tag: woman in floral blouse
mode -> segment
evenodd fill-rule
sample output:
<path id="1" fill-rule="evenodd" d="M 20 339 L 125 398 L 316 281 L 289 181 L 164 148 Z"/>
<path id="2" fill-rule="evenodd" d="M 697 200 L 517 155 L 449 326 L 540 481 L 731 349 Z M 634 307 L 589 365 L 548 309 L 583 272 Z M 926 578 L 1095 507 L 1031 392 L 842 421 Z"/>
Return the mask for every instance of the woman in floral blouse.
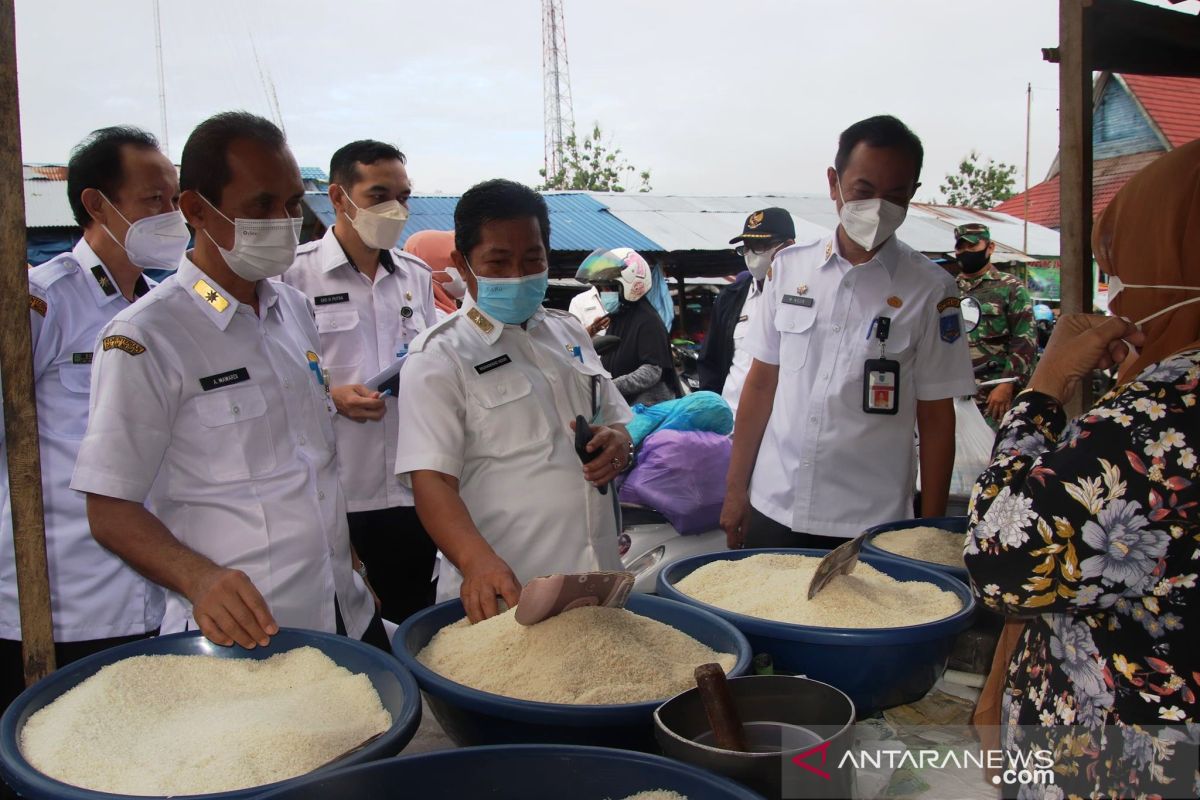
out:
<path id="1" fill-rule="evenodd" d="M 1121 317 L 1074 315 L 1062 318 L 1036 372 L 1001 425 L 991 463 L 974 488 L 965 557 L 978 598 L 993 611 L 1029 620 L 1007 669 L 1001 716 L 1003 748 L 1015 754 L 1047 749 L 1055 754 L 1054 785 L 1009 786 L 1005 791 L 1021 797 L 1195 797 L 1199 794 L 1200 690 L 1200 501 L 1200 303 L 1200 277 L 1200 144 L 1198 140 L 1158 159 L 1121 189 L 1097 224 L 1093 243 L 1102 268 L 1112 275 L 1110 308 Z M 1068 421 L 1062 407 L 1092 370 L 1120 364 L 1117 388 L 1079 418 Z"/>

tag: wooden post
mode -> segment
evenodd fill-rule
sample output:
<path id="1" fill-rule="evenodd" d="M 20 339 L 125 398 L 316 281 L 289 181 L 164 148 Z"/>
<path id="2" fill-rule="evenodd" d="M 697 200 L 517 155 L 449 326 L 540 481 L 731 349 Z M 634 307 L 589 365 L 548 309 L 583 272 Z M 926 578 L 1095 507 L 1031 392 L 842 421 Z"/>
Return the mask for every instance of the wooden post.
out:
<path id="1" fill-rule="evenodd" d="M 1060 0 L 1060 175 L 1061 293 L 1063 313 L 1092 313 L 1092 255 L 1090 245 L 1093 217 L 1092 176 L 1092 76 L 1088 29 L 1091 0 Z M 1068 406 L 1068 413 L 1074 415 L 1091 405 L 1090 385 L 1085 381 L 1080 397 Z"/>
<path id="2" fill-rule="evenodd" d="M 40 453 L 33 380 L 24 206 L 15 41 L 14 0 L 0 0 L 0 379 L 3 385 L 3 405 L 11 510 L 26 685 L 36 682 L 54 670 L 55 662 L 50 594 L 44 531 Z"/>

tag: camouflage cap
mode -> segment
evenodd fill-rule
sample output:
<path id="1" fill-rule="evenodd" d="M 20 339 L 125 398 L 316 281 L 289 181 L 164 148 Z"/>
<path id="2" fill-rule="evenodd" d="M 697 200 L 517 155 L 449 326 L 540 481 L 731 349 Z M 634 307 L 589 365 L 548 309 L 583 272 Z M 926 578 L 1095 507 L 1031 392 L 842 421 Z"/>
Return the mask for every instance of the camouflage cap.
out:
<path id="1" fill-rule="evenodd" d="M 984 240 L 991 241 L 990 231 L 988 227 L 980 223 L 967 223 L 954 228 L 955 244 L 964 239 L 971 244 L 976 244 Z"/>

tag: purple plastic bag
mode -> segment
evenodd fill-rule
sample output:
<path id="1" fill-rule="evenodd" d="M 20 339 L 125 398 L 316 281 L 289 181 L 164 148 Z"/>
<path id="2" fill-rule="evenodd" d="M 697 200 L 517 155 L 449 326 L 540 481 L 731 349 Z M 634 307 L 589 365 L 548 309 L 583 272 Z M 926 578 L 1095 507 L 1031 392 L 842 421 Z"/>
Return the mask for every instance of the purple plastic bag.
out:
<path id="1" fill-rule="evenodd" d="M 732 444 L 730 438 L 715 433 L 695 431 L 662 430 L 652 434 L 645 439 L 639 452 L 637 464 L 619 491 L 620 500 L 650 507 L 662 513 L 680 534 L 694 534 L 717 528 L 725 494 L 725 484 Z"/>

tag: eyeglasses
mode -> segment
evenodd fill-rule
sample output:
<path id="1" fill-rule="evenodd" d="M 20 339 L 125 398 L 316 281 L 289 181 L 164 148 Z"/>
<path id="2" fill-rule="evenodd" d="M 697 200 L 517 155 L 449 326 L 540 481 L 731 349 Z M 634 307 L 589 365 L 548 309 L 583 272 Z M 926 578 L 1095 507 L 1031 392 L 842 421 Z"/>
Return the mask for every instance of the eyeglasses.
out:
<path id="1" fill-rule="evenodd" d="M 743 257 L 747 251 L 758 254 L 765 253 L 776 247 L 779 243 L 774 240 L 770 240 L 760 243 L 756 243 L 748 245 L 739 245 L 733 250 L 738 257 Z"/>

